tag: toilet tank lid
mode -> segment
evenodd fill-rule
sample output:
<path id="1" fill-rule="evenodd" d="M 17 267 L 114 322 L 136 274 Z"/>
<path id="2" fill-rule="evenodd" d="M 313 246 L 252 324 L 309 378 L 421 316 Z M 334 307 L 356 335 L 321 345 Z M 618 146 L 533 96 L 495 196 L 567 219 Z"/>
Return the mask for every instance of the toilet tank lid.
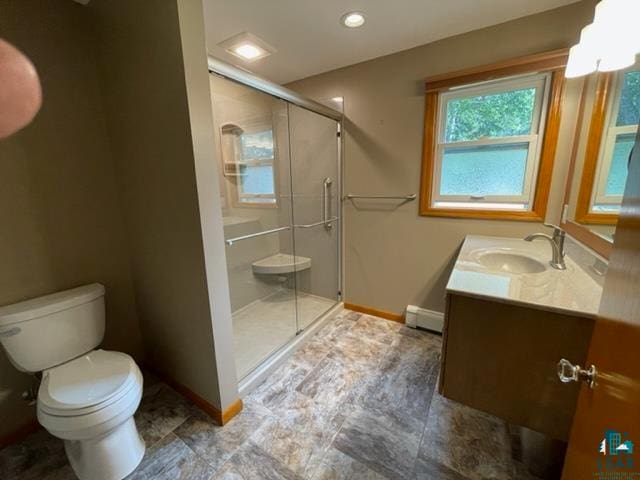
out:
<path id="1" fill-rule="evenodd" d="M 29 320 L 71 308 L 78 305 L 84 304 L 104 295 L 105 291 L 104 286 L 98 283 L 83 286 L 47 295 L 0 307 L 0 327 Z"/>

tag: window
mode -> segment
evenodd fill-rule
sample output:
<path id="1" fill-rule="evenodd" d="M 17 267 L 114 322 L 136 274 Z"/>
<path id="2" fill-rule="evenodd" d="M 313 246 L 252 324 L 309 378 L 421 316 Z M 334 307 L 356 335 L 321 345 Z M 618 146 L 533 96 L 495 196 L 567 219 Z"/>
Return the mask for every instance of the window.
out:
<path id="1" fill-rule="evenodd" d="M 520 80 L 500 81 L 486 85 L 464 88 L 445 93 L 441 96 L 439 120 L 439 136 L 436 154 L 436 174 L 433 184 L 433 206 L 438 207 L 527 210 L 531 202 L 539 154 L 539 132 L 546 107 L 546 93 L 549 76 L 545 74 Z"/>
<path id="2" fill-rule="evenodd" d="M 240 156 L 239 162 L 241 175 L 238 185 L 238 198 L 240 203 L 260 203 L 271 204 L 276 203 L 274 180 L 274 150 L 273 131 L 269 129 L 248 133 L 242 133 L 239 138 Z"/>
<path id="3" fill-rule="evenodd" d="M 594 214 L 603 213 L 615 213 L 619 211 L 626 182 L 628 158 L 634 145 L 640 117 L 640 71 L 636 70 L 614 75 L 613 84 L 613 89 L 610 95 L 607 118 L 602 133 L 602 143 L 597 161 L 596 173 L 589 211 Z"/>
<path id="4" fill-rule="evenodd" d="M 238 206 L 276 206 L 276 192 L 274 168 L 274 161 L 276 149 L 273 129 L 269 120 L 265 119 L 257 121 L 249 122 L 241 127 L 233 123 L 229 123 L 221 127 L 221 142 L 222 156 L 225 176 L 233 180 L 233 188 Z"/>
<path id="5" fill-rule="evenodd" d="M 562 85 L 562 74 L 560 70 L 567 54 L 555 52 L 549 59 L 536 56 L 530 67 L 522 59 L 515 61 L 512 69 L 508 62 L 497 66 L 482 68 L 427 80 L 421 210 L 422 215 L 540 220 L 544 217 L 559 121 L 559 97 Z"/>

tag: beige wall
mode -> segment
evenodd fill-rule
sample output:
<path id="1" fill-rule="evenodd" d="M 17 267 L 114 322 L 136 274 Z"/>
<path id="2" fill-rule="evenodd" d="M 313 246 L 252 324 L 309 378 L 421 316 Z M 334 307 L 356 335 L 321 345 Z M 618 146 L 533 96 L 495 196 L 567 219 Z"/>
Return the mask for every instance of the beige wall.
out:
<path id="1" fill-rule="evenodd" d="M 318 100 L 343 95 L 346 120 L 345 156 L 345 193 L 401 194 L 419 192 L 424 102 L 424 77 L 569 46 L 576 42 L 581 28 L 592 20 L 595 2 L 588 0 L 565 7 L 450 38 L 292 83 L 288 87 Z M 536 223 L 420 217 L 416 201 L 393 209 L 393 203 L 372 204 L 345 202 L 345 301 L 400 313 L 408 303 L 439 311 L 444 311 L 444 290 L 456 252 L 466 234 L 498 235 L 519 237 L 544 228 Z M 547 220 L 558 222 L 575 125 L 576 95 L 574 91 L 568 97 L 563 119 Z"/>
<path id="2" fill-rule="evenodd" d="M 219 181 L 216 165 L 218 161 L 215 145 L 213 116 L 204 27 L 203 0 L 177 0 L 183 57 L 184 73 L 189 111 L 190 129 L 193 148 L 194 166 L 197 189 L 201 232 L 203 244 L 204 266 L 207 279 L 208 303 L 212 330 L 215 334 L 213 340 L 215 364 L 210 367 L 216 369 L 217 385 L 219 401 L 216 405 L 225 413 L 238 399 L 238 380 L 236 374 L 233 346 L 233 338 L 228 279 L 226 273 L 224 234 L 224 225 L 220 205 L 220 196 Z M 192 367 L 197 371 L 208 366 L 193 362 Z"/>
<path id="3" fill-rule="evenodd" d="M 91 282 L 102 282 L 106 287 L 107 325 L 104 347 L 127 352 L 139 358 L 142 350 L 125 235 L 103 113 L 90 26 L 83 8 L 70 1 L 30 0 L 4 0 L 0 16 L 0 35 L 14 43 L 32 59 L 40 74 L 44 95 L 43 107 L 33 123 L 17 135 L 0 142 L 0 305 L 6 304 Z M 4 353 L 0 353 L 0 436 L 29 421 L 36 413 L 20 399 L 20 393 L 29 386 L 30 376 L 17 372 L 9 363 Z"/>
<path id="4" fill-rule="evenodd" d="M 211 294 L 207 280 L 207 269 L 211 264 L 206 264 L 196 174 L 196 161 L 214 162 L 213 136 L 203 26 L 194 24 L 183 32 L 200 34 L 198 65 L 188 64 L 182 49 L 185 39 L 181 37 L 178 3 L 184 3 L 186 10 L 201 8 L 201 2 L 195 0 L 156 2 L 150 15 L 148 2 L 140 0 L 99 0 L 90 3 L 89 8 L 97 36 L 99 62 L 109 135 L 115 160 L 125 218 L 129 234 L 131 258 L 139 314 L 149 363 L 174 378 L 217 407 L 226 407 L 219 388 L 213 333 Z M 198 112 L 208 121 L 192 130 L 185 74 L 191 67 L 196 69 L 195 81 L 206 95 L 198 103 L 208 105 L 208 112 Z M 228 306 L 219 305 L 220 317 L 227 320 L 230 335 L 230 316 Z M 213 281 L 218 293 L 225 298 L 227 284 Z M 222 246 L 222 221 L 220 217 L 219 237 L 212 244 Z M 214 172 L 210 185 L 217 195 L 215 167 L 212 163 Z M 208 154 L 201 155 L 202 142 L 210 142 Z M 202 131 L 209 131 L 210 140 L 202 137 Z M 227 383 L 234 389 L 235 378 Z"/>

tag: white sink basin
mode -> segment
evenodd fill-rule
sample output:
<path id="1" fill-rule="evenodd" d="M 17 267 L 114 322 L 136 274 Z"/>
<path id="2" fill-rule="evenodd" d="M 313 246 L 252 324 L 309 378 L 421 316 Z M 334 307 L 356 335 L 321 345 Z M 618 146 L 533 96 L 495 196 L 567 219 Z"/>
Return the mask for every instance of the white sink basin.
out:
<path id="1" fill-rule="evenodd" d="M 540 261 L 527 255 L 516 252 L 503 250 L 487 250 L 478 252 L 476 256 L 476 261 L 485 267 L 490 270 L 510 273 L 515 274 L 526 274 L 541 273 L 547 270 L 546 265 Z"/>

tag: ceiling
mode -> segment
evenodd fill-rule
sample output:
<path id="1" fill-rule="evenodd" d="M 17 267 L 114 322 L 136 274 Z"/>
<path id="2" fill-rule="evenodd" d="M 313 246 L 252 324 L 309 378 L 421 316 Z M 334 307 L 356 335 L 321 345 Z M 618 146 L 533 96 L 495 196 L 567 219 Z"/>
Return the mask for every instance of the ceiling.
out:
<path id="1" fill-rule="evenodd" d="M 275 82 L 285 83 L 407 49 L 440 39 L 573 3 L 578 0 L 204 0 L 208 52 L 212 55 L 248 69 Z M 278 50 L 274 55 L 250 63 L 242 61 L 216 45 L 222 41 L 241 32 L 251 32 Z M 349 11 L 360 11 L 366 14 L 366 24 L 361 28 L 349 29 L 339 24 L 340 16 Z"/>

